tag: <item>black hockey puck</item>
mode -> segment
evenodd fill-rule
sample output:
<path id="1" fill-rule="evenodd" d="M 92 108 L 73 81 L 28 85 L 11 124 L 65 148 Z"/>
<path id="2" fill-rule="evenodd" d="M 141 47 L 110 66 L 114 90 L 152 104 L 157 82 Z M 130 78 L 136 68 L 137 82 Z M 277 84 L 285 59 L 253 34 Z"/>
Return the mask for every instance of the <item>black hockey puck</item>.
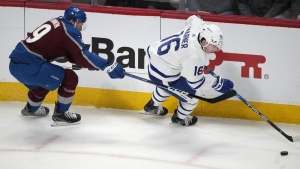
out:
<path id="1" fill-rule="evenodd" d="M 281 151 L 280 155 L 281 154 L 283 156 L 284 156 L 288 155 L 288 151 Z"/>

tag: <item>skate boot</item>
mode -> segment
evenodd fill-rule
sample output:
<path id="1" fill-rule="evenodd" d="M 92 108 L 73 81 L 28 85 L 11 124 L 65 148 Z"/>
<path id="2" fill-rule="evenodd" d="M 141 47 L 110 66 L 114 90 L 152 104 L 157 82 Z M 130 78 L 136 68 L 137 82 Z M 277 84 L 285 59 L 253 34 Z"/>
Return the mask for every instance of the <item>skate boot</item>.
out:
<path id="1" fill-rule="evenodd" d="M 81 118 L 80 114 L 73 113 L 68 111 L 64 112 L 58 112 L 57 109 L 57 104 L 55 104 L 55 107 L 54 112 L 52 118 L 54 122 L 51 126 L 64 126 L 80 124 L 81 120 Z"/>
<path id="2" fill-rule="evenodd" d="M 177 109 L 175 109 L 174 114 L 171 119 L 172 123 L 176 123 L 181 125 L 184 126 L 194 125 L 197 121 L 197 117 L 188 115 L 186 118 L 182 119 L 180 119 L 177 115 Z"/>
<path id="3" fill-rule="evenodd" d="M 49 113 L 49 108 L 48 108 L 44 106 L 40 106 L 37 111 L 33 112 L 31 112 L 27 106 L 27 104 L 24 108 L 24 109 L 21 110 L 21 114 L 24 116 L 47 116 Z"/>
<path id="4" fill-rule="evenodd" d="M 152 99 L 144 106 L 144 110 L 140 113 L 142 114 L 151 115 L 158 115 L 163 116 L 167 114 L 168 112 L 168 111 L 165 107 L 159 106 L 154 106 L 154 103 Z"/>

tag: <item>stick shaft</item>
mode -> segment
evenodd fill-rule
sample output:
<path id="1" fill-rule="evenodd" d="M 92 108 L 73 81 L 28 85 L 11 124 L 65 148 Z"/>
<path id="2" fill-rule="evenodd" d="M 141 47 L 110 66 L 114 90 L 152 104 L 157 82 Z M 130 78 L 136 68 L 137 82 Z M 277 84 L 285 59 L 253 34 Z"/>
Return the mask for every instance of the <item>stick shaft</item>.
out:
<path id="1" fill-rule="evenodd" d="M 267 122 L 280 133 L 286 138 L 290 141 L 292 142 L 296 142 L 300 141 L 300 137 L 299 136 L 293 137 L 288 135 L 284 132 L 277 126 L 265 116 L 260 112 L 240 95 L 237 93 L 236 92 L 236 96 L 252 110 L 257 114 L 264 120 Z M 217 75 L 211 70 L 206 66 L 205 67 L 205 68 L 212 76 L 216 77 L 219 75 Z"/>
<path id="2" fill-rule="evenodd" d="M 236 91 L 234 90 L 231 91 L 212 99 L 206 98 L 201 97 L 184 91 L 168 86 L 146 79 L 143 78 L 126 72 L 124 72 L 125 75 L 130 77 L 136 79 L 152 84 L 158 86 L 176 94 L 185 99 L 184 97 L 193 97 L 198 99 L 204 101 L 211 103 L 216 103 L 224 100 L 234 96 L 236 93 Z"/>

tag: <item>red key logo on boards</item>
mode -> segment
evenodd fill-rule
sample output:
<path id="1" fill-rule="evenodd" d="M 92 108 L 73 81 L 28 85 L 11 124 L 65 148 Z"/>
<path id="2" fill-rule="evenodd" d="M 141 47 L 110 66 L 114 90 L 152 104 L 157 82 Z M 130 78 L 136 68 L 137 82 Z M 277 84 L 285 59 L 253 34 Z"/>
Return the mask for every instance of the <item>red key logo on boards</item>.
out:
<path id="1" fill-rule="evenodd" d="M 208 67 L 212 70 L 214 70 L 216 66 L 222 65 L 223 61 L 242 62 L 246 64 L 243 66 L 241 66 L 241 77 L 249 78 L 249 74 L 250 68 L 253 68 L 254 75 L 252 76 L 255 78 L 261 79 L 262 77 L 262 69 L 257 65 L 260 64 L 265 63 L 266 59 L 263 55 L 244 54 L 230 53 L 224 53 L 223 51 L 215 52 L 216 56 L 215 60 L 210 60 L 209 66 Z M 207 71 L 206 74 L 208 73 Z"/>

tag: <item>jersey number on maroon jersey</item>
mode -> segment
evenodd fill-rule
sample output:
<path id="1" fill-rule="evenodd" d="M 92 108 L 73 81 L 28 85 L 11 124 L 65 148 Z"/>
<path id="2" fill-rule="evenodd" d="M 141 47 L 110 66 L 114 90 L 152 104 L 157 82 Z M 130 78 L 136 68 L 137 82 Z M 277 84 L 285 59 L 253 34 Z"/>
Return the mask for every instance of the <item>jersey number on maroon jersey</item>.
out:
<path id="1" fill-rule="evenodd" d="M 43 24 L 45 25 L 42 25 L 38 28 L 32 32 L 32 37 L 28 37 L 26 40 L 27 43 L 32 43 L 38 40 L 46 34 L 51 30 L 51 25 L 47 24 Z"/>

